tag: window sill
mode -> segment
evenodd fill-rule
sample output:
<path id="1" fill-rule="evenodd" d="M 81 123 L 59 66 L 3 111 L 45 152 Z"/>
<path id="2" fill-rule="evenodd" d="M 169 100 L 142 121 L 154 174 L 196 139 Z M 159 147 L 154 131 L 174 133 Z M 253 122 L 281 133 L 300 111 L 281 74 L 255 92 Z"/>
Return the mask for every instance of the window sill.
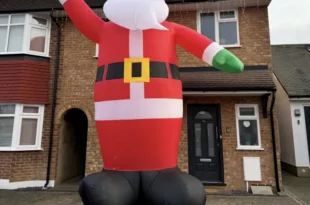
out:
<path id="1" fill-rule="evenodd" d="M 264 148 L 249 147 L 239 147 L 235 149 L 237 150 L 241 150 L 256 151 L 264 151 Z"/>
<path id="2" fill-rule="evenodd" d="M 0 152 L 15 152 L 30 151 L 44 151 L 44 149 L 42 148 L 0 148 Z"/>
<path id="3" fill-rule="evenodd" d="M 227 48 L 240 48 L 243 46 L 239 45 L 222 45 L 222 47 Z"/>
<path id="4" fill-rule="evenodd" d="M 92 57 L 98 59 L 98 56 L 94 56 Z"/>
<path id="5" fill-rule="evenodd" d="M 29 52 L 12 52 L 8 53 L 0 53 L 0 56 L 13 55 L 23 55 L 21 54 L 27 55 L 36 56 L 48 58 L 51 58 L 51 56 L 44 54 L 40 54 Z"/>

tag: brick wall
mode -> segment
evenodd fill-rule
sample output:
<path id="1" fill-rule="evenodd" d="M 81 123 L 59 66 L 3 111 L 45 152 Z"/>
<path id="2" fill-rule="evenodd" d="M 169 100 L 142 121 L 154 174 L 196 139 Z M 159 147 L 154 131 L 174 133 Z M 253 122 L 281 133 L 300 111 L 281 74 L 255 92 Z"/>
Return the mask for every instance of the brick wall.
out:
<path id="1" fill-rule="evenodd" d="M 209 192 L 225 189 L 228 190 L 245 190 L 245 184 L 243 179 L 242 156 L 257 156 L 261 157 L 262 169 L 262 183 L 269 184 L 275 186 L 275 179 L 271 136 L 270 117 L 261 120 L 262 147 L 266 150 L 262 151 L 236 151 L 237 140 L 236 133 L 235 108 L 234 103 L 256 103 L 261 105 L 261 99 L 250 97 L 231 98 L 223 97 L 221 98 L 209 98 L 187 99 L 186 102 L 191 103 L 195 102 L 200 103 L 220 103 L 221 107 L 222 117 L 222 129 L 227 126 L 232 127 L 230 134 L 224 134 L 224 129 L 223 132 L 223 152 L 225 170 L 224 175 L 224 179 L 228 186 L 220 187 L 208 187 Z M 243 61 L 245 65 L 267 65 L 271 70 L 271 56 L 269 31 L 268 12 L 267 7 L 253 7 L 246 8 L 244 13 L 239 8 L 239 31 L 241 47 L 233 48 L 227 48 Z M 186 117 L 183 122 L 182 139 L 180 144 L 179 157 L 179 165 L 182 170 L 188 171 L 187 127 Z M 197 29 L 196 18 L 196 12 L 170 13 L 169 20 L 182 24 L 193 29 Z M 205 65 L 205 63 L 184 50 L 183 48 L 178 47 L 177 52 L 180 67 L 196 67 Z M 274 114 L 276 138 L 278 172 L 280 180 L 280 185 L 282 189 L 282 184 L 278 127 L 277 122 L 276 115 Z M 230 161 L 232 155 L 236 157 L 236 161 Z M 260 106 L 260 118 L 262 110 Z M 183 114 L 186 116 L 186 109 Z M 269 107 L 271 101 L 269 99 Z M 274 113 L 276 113 L 275 108 Z"/>
<path id="2" fill-rule="evenodd" d="M 58 148 L 59 130 L 64 113 L 71 108 L 78 108 L 84 111 L 88 118 L 88 134 L 86 168 L 86 174 L 101 170 L 102 164 L 94 120 L 93 93 L 93 88 L 96 72 L 96 65 L 97 59 L 94 58 L 95 52 L 95 44 L 84 37 L 73 25 L 68 19 L 58 20 L 62 27 L 61 45 L 60 66 L 55 125 L 54 129 L 53 152 L 51 171 L 51 179 L 55 179 Z M 222 130 L 227 126 L 232 126 L 231 134 L 223 134 L 224 140 L 224 153 L 225 181 L 228 185 L 225 189 L 244 189 L 244 185 L 241 179 L 242 175 L 241 165 L 242 155 L 252 156 L 253 155 L 262 157 L 263 172 L 263 181 L 269 184 L 274 184 L 274 179 L 272 159 L 270 130 L 268 119 L 262 119 L 261 123 L 264 151 L 247 152 L 234 150 L 236 145 L 234 110 L 234 103 L 241 102 L 253 102 L 260 103 L 261 101 L 256 98 L 243 97 L 243 98 L 213 98 L 199 99 L 198 102 L 213 102 L 221 103 L 223 116 L 229 116 L 223 119 Z M 51 44 L 51 63 L 49 87 L 49 103 L 45 109 L 44 127 L 42 145 L 44 151 L 37 152 L 13 153 L 0 153 L 0 159 L 4 159 L 5 167 L 0 170 L 1 178 L 9 178 L 13 180 L 30 180 L 45 179 L 47 156 L 49 139 L 51 112 L 51 107 L 54 67 L 56 40 L 56 27 L 53 25 Z M 241 48 L 233 48 L 229 49 L 244 61 L 246 65 L 270 65 L 270 55 L 267 8 L 247 8 L 244 14 L 240 13 L 240 32 Z M 170 14 L 169 20 L 182 24 L 195 29 L 196 27 L 196 12 L 183 12 L 182 15 L 178 12 Z M 185 118 L 180 147 L 179 163 L 181 168 L 186 171 L 188 168 L 188 163 L 186 133 L 186 120 Z M 206 65 L 193 56 L 182 49 L 178 47 L 178 54 L 180 66 L 199 66 Z M 236 162 L 231 161 L 226 157 L 232 155 L 236 157 Z M 192 102 L 198 99 L 186 99 L 186 102 Z M 8 157 L 13 160 L 5 160 Z M 238 167 L 232 170 L 233 166 Z"/>
<path id="3" fill-rule="evenodd" d="M 239 10 L 239 29 L 240 41 L 241 47 L 237 48 L 228 48 L 243 61 L 245 65 L 269 65 L 271 68 L 271 55 L 270 44 L 269 29 L 268 14 L 267 7 L 260 7 L 260 10 L 256 7 L 252 7 L 250 8 L 246 8 L 243 15 L 242 9 Z M 193 29 L 197 30 L 196 12 L 176 12 L 170 14 L 168 20 L 177 22 Z M 177 51 L 179 63 L 180 66 L 201 66 L 206 64 L 202 61 L 198 59 L 191 54 L 187 52 L 182 48 L 178 47 Z"/>
<path id="4" fill-rule="evenodd" d="M 221 125 L 223 149 L 224 182 L 228 185 L 223 187 L 212 187 L 214 186 L 207 187 L 207 192 L 212 192 L 222 190 L 245 190 L 246 187 L 243 176 L 243 157 L 260 157 L 261 162 L 262 180 L 261 182 L 250 182 L 254 184 L 267 184 L 275 187 L 275 180 L 272 145 L 270 121 L 270 117 L 266 118 L 263 118 L 261 99 L 260 97 L 227 97 L 184 97 L 184 115 L 187 116 L 187 104 L 220 104 L 221 118 Z M 259 115 L 261 139 L 261 143 L 264 150 L 260 151 L 237 150 L 237 136 L 236 123 L 235 104 L 259 104 Z M 188 172 L 188 148 L 187 118 L 184 116 L 183 125 L 179 150 L 180 155 L 178 160 L 180 168 L 184 171 Z M 230 132 L 226 133 L 226 127 L 230 127 Z M 277 153 L 279 158 L 279 150 Z"/>

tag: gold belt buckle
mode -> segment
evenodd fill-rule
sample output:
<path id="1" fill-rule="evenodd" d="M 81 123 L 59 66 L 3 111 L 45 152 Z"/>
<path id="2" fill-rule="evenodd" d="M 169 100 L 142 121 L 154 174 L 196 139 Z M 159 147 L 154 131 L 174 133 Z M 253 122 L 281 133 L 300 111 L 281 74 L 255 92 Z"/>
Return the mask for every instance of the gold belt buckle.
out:
<path id="1" fill-rule="evenodd" d="M 125 83 L 140 82 L 150 82 L 150 59 L 148 58 L 125 58 L 124 61 L 124 81 Z M 132 64 L 134 63 L 141 63 L 141 76 L 139 77 L 132 77 Z"/>

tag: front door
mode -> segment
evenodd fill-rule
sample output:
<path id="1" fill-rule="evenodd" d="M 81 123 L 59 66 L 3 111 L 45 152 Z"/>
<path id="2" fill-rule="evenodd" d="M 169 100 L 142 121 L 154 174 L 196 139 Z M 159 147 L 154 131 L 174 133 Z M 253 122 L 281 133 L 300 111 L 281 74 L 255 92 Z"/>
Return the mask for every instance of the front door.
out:
<path id="1" fill-rule="evenodd" d="M 305 108 L 305 113 L 306 127 L 307 135 L 308 147 L 309 159 L 310 157 L 310 107 L 305 107 L 304 110 Z"/>
<path id="2" fill-rule="evenodd" d="M 220 131 L 219 120 L 219 105 L 212 105 L 196 104 L 194 105 L 188 105 L 188 126 L 189 168 L 189 173 L 199 179 L 205 183 L 219 183 L 223 182 L 222 152 L 222 143 L 219 131 Z"/>

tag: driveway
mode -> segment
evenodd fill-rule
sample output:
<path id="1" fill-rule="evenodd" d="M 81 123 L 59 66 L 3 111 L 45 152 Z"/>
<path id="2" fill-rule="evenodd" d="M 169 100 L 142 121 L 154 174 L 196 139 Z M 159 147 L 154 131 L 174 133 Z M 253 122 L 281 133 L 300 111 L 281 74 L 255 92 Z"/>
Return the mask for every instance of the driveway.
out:
<path id="1" fill-rule="evenodd" d="M 283 172 L 282 175 L 283 175 L 283 179 L 284 187 L 286 194 L 298 201 L 302 204 L 305 204 L 310 205 L 310 178 L 298 177 L 296 177 L 286 172 Z"/>
<path id="2" fill-rule="evenodd" d="M 80 199 L 78 194 L 75 192 L 66 192 L 44 191 L 0 191 L 0 204 L 3 205 L 83 205 Z M 301 204 L 286 196 L 230 196 L 209 195 L 207 201 L 207 205 L 270 205 L 296 205 Z"/>
<path id="3" fill-rule="evenodd" d="M 238 196 L 216 195 L 207 195 L 207 204 L 210 205 L 310 205 L 310 178 L 299 178 L 291 175 L 283 171 L 283 178 L 285 193 L 280 196 Z M 28 191 L 22 190 L 16 191 L 12 191 L 0 190 L 0 205 L 83 205 L 77 192 L 67 192 L 59 190 L 57 191 L 38 190 Z"/>

